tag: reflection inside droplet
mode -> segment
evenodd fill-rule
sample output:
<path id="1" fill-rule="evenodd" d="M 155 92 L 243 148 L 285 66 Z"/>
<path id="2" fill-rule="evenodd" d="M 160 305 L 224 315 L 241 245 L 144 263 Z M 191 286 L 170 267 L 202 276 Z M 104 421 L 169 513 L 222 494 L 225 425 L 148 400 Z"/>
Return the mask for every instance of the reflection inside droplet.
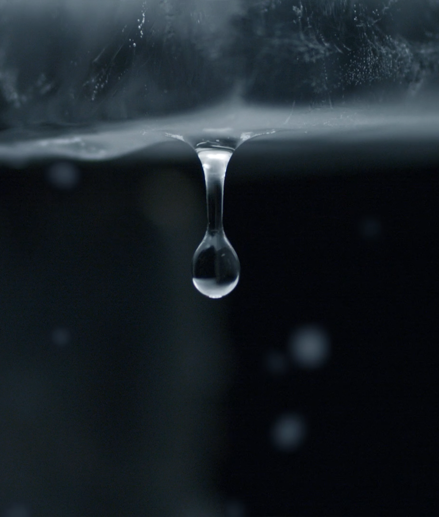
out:
<path id="1" fill-rule="evenodd" d="M 220 298 L 230 293 L 236 286 L 239 280 L 240 268 L 239 260 L 236 253 L 227 239 L 223 231 L 219 232 L 207 232 L 202 242 L 195 252 L 193 262 L 193 282 L 196 288 L 203 294 L 211 298 Z"/>

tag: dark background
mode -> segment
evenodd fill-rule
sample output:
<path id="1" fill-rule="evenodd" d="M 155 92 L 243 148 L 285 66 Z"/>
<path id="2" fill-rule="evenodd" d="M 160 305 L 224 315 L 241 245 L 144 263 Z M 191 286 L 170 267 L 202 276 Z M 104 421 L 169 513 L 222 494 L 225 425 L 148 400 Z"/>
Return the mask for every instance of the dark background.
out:
<path id="1" fill-rule="evenodd" d="M 372 168 L 348 156 L 344 171 L 332 166 L 339 151 L 322 155 L 319 170 L 307 167 L 306 160 L 282 161 L 269 145 L 262 148 L 270 167 L 260 175 L 261 162 L 251 144 L 242 146 L 231 160 L 226 184 L 225 223 L 228 236 L 241 258 L 242 274 L 237 290 L 224 300 L 206 300 L 191 286 L 191 255 L 204 232 L 205 215 L 202 173 L 194 153 L 170 153 L 173 143 L 160 149 L 167 163 L 139 155 L 106 164 L 37 163 L 25 169 L 2 168 L 0 178 L 0 412 L 0 513 L 2 517 L 54 516 L 191 515 L 266 516 L 439 515 L 438 467 L 438 298 L 438 159 L 391 167 L 379 153 Z M 301 368 L 287 353 L 292 331 L 311 325 L 323 329 L 330 342 L 329 357 L 319 368 Z M 304 436 L 295 447 L 283 447 L 271 439 L 273 426 L 280 416 L 301 414 L 306 424 Z M 311 164 L 317 152 L 309 152 Z"/>
<path id="2" fill-rule="evenodd" d="M 205 230 L 203 175 L 195 153 L 178 141 L 109 163 L 36 162 L 21 168 L 0 167 L 0 517 L 243 516 L 439 516 L 438 363 L 439 255 L 438 243 L 439 155 L 435 123 L 424 129 L 422 111 L 415 112 L 416 125 L 388 139 L 389 128 L 365 126 L 365 133 L 336 130 L 314 139 L 303 126 L 289 139 L 249 141 L 237 150 L 230 163 L 226 184 L 225 230 L 240 258 L 243 272 L 237 290 L 222 301 L 204 299 L 191 284 L 191 257 Z M 42 127 L 58 131 L 62 125 L 131 120 L 193 111 L 236 94 L 245 102 L 288 107 L 294 128 L 295 106 L 315 110 L 349 102 L 393 102 L 400 99 L 404 111 L 413 99 L 426 103 L 428 116 L 437 105 L 439 4 L 433 1 L 309 2 L 245 2 L 221 33 L 214 18 L 199 32 L 192 12 L 177 13 L 175 24 L 187 23 L 188 34 L 175 30 L 166 1 L 155 16 L 168 18 L 165 31 L 155 33 L 153 15 L 140 38 L 139 18 L 145 9 L 134 10 L 124 23 L 125 1 L 107 10 L 91 11 L 72 21 L 67 4 L 25 9 L 19 4 L 4 3 L 0 25 L 0 125 L 5 143 Z M 291 354 L 291 337 L 305 328 L 319 329 L 327 344 L 327 357 L 317 368 L 303 367 Z M 281 421 L 291 423 L 276 436 Z"/>
<path id="3" fill-rule="evenodd" d="M 230 396 L 230 426 L 233 442 L 225 487 L 246 501 L 249 515 L 438 515 L 437 465 L 438 459 L 438 380 L 438 277 L 437 208 L 438 186 L 436 169 L 417 170 L 371 170 L 363 175 L 337 175 L 256 182 L 229 189 L 228 201 L 234 208 L 232 222 L 243 221 L 241 225 L 232 224 L 229 233 L 238 244 L 243 267 L 242 283 L 232 299 L 231 322 L 237 342 L 240 369 Z M 262 367 L 268 350 L 283 351 L 291 329 L 315 323 L 328 332 L 332 346 L 329 363 L 314 372 L 291 367 L 280 376 L 272 376 Z M 281 413 L 300 411 L 310 423 L 304 446 L 290 455 L 267 445 L 268 431 Z M 246 227 L 245 239 L 241 233 L 241 227 Z M 250 216 L 251 224 L 243 223 Z"/>

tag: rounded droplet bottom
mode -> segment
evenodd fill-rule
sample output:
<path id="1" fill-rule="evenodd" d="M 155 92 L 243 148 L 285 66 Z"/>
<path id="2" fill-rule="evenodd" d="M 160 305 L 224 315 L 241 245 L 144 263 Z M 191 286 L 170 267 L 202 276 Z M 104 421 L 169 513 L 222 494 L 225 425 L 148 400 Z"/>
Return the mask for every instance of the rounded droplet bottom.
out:
<path id="1" fill-rule="evenodd" d="M 215 279 L 207 279 L 193 278 L 193 283 L 197 290 L 202 294 L 212 299 L 218 299 L 223 297 L 227 295 L 234 290 L 237 284 L 238 284 L 239 278 L 235 279 L 235 281 L 231 283 L 225 283 L 225 284 L 217 282 Z"/>
<path id="2" fill-rule="evenodd" d="M 240 274 L 240 265 L 238 257 L 233 248 L 223 233 L 207 233 L 202 242 L 195 252 L 193 260 L 193 283 L 197 290 L 204 295 L 210 298 L 216 299 L 221 298 L 232 292 L 238 283 Z"/>

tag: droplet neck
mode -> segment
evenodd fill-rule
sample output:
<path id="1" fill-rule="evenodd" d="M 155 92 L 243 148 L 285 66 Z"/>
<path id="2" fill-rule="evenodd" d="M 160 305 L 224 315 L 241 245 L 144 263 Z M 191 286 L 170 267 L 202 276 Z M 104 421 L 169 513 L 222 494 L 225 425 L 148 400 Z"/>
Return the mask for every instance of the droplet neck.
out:
<path id="1" fill-rule="evenodd" d="M 212 233 L 222 231 L 223 229 L 223 207 L 224 177 L 220 178 L 209 176 L 211 177 L 206 178 L 207 213 L 208 221 L 207 227 L 208 231 Z"/>
<path id="2" fill-rule="evenodd" d="M 233 151 L 221 149 L 201 149 L 197 151 L 200 160 L 202 164 L 205 178 L 207 207 L 207 229 L 209 233 L 223 232 L 223 212 L 224 184 L 227 167 Z"/>

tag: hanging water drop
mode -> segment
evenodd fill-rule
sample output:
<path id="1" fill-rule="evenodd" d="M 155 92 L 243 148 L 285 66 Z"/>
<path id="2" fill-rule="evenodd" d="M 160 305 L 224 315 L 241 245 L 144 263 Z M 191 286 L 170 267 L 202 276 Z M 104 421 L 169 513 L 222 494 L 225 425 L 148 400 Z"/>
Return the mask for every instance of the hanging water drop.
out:
<path id="1" fill-rule="evenodd" d="M 208 221 L 206 233 L 201 243 L 195 252 L 193 259 L 193 282 L 195 286 L 202 294 L 211 298 L 221 298 L 231 292 L 236 286 L 239 280 L 240 270 L 240 265 L 238 257 L 235 251 L 225 235 L 223 225 L 223 203 L 224 183 L 227 166 L 232 154 L 232 150 L 221 148 L 203 148 L 197 149 L 198 155 L 203 167 L 206 186 L 207 208 Z"/>

